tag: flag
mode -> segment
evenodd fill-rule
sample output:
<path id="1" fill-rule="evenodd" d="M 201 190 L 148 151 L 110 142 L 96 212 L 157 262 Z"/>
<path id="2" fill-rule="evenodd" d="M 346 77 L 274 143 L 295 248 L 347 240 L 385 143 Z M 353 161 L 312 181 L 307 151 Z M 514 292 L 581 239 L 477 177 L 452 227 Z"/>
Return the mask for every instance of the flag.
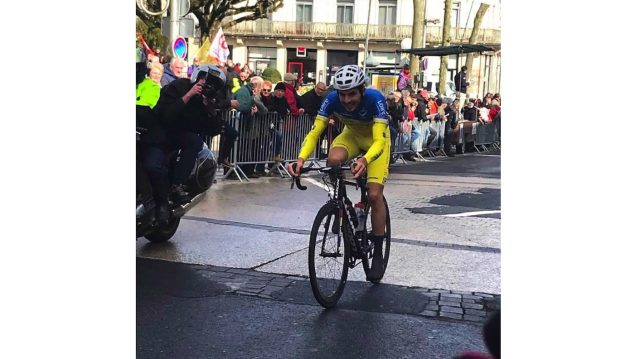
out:
<path id="1" fill-rule="evenodd" d="M 212 42 L 209 51 L 209 56 L 211 57 L 220 64 L 224 64 L 227 60 L 230 53 L 225 38 L 222 28 L 219 29 Z"/>

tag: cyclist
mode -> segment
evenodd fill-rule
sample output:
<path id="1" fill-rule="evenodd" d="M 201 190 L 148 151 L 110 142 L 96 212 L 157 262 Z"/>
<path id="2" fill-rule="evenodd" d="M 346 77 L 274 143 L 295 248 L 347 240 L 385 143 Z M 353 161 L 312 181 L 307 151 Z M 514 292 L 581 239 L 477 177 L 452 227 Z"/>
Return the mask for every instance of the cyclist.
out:
<path id="1" fill-rule="evenodd" d="M 294 171 L 291 162 L 288 167 L 289 174 L 298 176 L 304 163 L 313 152 L 319 137 L 324 131 L 331 116 L 343 122 L 344 128 L 341 134 L 332 142 L 327 161 L 327 166 L 337 166 L 365 152 L 363 156 L 357 159 L 352 169 L 355 179 L 367 172 L 368 199 L 371 207 L 374 250 L 372 267 L 368 275 L 368 280 L 379 280 L 384 275 L 382 247 L 385 232 L 386 212 L 383 200 L 383 188 L 388 176 L 391 144 L 386 101 L 384 96 L 376 89 L 365 89 L 365 74 L 359 66 L 347 65 L 340 68 L 335 74 L 334 83 L 335 91 L 326 96 L 320 107 L 312 128 L 305 138 L 298 156 L 296 171 Z"/>

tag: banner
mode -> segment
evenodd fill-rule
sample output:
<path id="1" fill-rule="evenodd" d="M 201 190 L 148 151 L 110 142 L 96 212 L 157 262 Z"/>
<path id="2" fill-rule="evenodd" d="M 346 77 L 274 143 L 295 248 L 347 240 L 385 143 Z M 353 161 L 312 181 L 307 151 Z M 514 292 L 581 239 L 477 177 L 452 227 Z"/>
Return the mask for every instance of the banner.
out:
<path id="1" fill-rule="evenodd" d="M 212 41 L 209 50 L 209 57 L 213 58 L 214 63 L 218 63 L 225 64 L 230 53 L 225 38 L 222 28 L 220 28 Z"/>

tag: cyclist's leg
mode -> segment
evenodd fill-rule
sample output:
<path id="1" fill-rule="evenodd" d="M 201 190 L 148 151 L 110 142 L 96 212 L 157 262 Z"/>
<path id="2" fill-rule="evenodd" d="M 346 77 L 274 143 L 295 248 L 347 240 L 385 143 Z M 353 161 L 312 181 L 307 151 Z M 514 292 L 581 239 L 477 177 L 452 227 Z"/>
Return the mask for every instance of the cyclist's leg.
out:
<path id="1" fill-rule="evenodd" d="M 374 248 L 371 268 L 367 275 L 367 280 L 376 281 L 381 279 L 384 274 L 383 251 L 383 243 L 385 234 L 386 216 L 386 210 L 383 197 L 384 184 L 388 177 L 391 148 L 390 132 L 387 128 L 385 135 L 386 141 L 384 150 L 381 155 L 367 166 L 367 173 L 368 199 L 371 210 L 372 235 L 370 239 L 374 244 Z M 360 143 L 368 148 L 372 145 L 370 138 L 366 143 Z"/>
<path id="2" fill-rule="evenodd" d="M 336 137 L 333 141 L 330 148 L 327 161 L 327 166 L 337 166 L 355 157 L 360 153 L 360 149 L 356 140 L 353 134 L 349 129 L 345 127 L 341 134 Z"/>
<path id="3" fill-rule="evenodd" d="M 386 135 L 386 142 L 384 150 L 379 158 L 367 165 L 367 174 L 368 198 L 371 208 L 371 213 L 373 234 L 377 236 L 384 236 L 386 217 L 386 210 L 384 205 L 383 196 L 384 185 L 387 179 L 389 172 L 389 164 L 391 149 L 390 131 L 387 128 Z M 371 144 L 365 144 L 367 149 Z"/>

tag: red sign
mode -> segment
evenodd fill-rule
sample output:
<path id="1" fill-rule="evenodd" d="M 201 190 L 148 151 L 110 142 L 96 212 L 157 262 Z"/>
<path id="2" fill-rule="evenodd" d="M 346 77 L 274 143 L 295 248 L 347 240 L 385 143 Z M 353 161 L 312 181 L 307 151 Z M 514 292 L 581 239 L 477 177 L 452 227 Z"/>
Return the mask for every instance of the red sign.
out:
<path id="1" fill-rule="evenodd" d="M 306 57 L 306 48 L 304 47 L 297 47 L 297 54 L 296 52 L 297 57 Z"/>

